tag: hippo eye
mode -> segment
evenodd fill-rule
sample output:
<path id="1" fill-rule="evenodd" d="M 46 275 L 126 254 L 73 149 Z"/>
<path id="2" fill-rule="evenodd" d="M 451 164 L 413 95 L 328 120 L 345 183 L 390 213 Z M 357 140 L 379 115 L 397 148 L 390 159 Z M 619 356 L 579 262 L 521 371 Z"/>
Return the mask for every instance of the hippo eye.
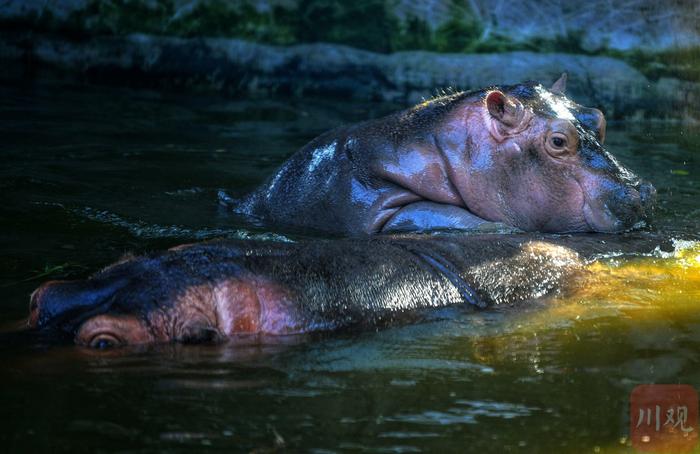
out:
<path id="1" fill-rule="evenodd" d="M 568 137 L 564 133 L 560 132 L 553 132 L 547 139 L 545 146 L 545 150 L 554 157 L 561 157 L 569 153 L 570 149 Z"/>
<path id="2" fill-rule="evenodd" d="M 117 347 L 123 343 L 115 336 L 107 333 L 103 333 L 95 336 L 90 340 L 89 345 L 90 348 L 101 349 L 107 349 Z"/>
<path id="3" fill-rule="evenodd" d="M 566 142 L 565 140 L 559 137 L 553 137 L 552 140 L 553 145 L 558 148 L 562 148 L 565 146 Z"/>

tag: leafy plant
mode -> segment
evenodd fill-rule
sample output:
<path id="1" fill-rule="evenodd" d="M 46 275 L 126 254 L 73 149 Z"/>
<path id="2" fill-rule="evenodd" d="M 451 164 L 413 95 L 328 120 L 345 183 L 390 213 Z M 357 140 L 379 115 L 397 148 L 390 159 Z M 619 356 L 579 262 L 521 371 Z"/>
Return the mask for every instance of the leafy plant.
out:
<path id="1" fill-rule="evenodd" d="M 472 15 L 468 7 L 461 0 L 453 0 L 450 6 L 450 17 L 446 22 L 439 26 L 435 33 L 434 44 L 435 50 L 439 52 L 462 52 L 469 51 L 472 46 L 479 38 L 482 32 L 481 26 Z"/>
<path id="2" fill-rule="evenodd" d="M 300 0 L 297 8 L 299 19 L 296 37 L 299 42 L 328 42 L 344 44 L 377 52 L 390 52 L 394 50 L 396 37 L 400 32 L 399 20 L 389 10 L 384 0 L 356 0 L 352 2 L 339 2 L 332 0 Z"/>

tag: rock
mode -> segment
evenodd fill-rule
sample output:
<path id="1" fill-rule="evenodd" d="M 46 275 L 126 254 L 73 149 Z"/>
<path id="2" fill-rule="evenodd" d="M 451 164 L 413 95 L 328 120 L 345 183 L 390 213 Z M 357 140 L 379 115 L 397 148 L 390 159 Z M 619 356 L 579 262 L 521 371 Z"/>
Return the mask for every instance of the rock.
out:
<path id="1" fill-rule="evenodd" d="M 35 0 L 24 0 L 20 1 L 14 0 L 0 0 L 0 18 L 4 20 L 34 18 L 48 13 L 57 19 L 64 20 L 73 13 L 84 10 L 88 4 L 88 0 L 61 0 L 57 1 Z"/>
<path id="2" fill-rule="evenodd" d="M 29 61 L 84 75 L 90 80 L 123 83 L 204 87 L 232 94 L 261 94 L 280 93 L 297 95 L 318 94 L 409 103 L 433 96 L 439 88 L 472 89 L 490 85 L 514 83 L 525 80 L 536 80 L 548 85 L 564 71 L 569 73 L 568 93 L 580 103 L 601 108 L 611 117 L 639 114 L 649 117 L 677 117 L 688 115 L 697 118 L 697 103 L 700 84 L 663 78 L 654 83 L 623 61 L 607 57 L 552 53 L 517 52 L 496 54 L 439 54 L 419 51 L 379 54 L 339 45 L 323 44 L 307 44 L 284 47 L 258 44 L 236 39 L 192 39 L 152 36 L 140 34 L 73 40 L 52 35 L 7 34 L 0 42 L 0 60 L 20 62 Z"/>
<path id="3" fill-rule="evenodd" d="M 404 23 L 411 17 L 420 18 L 433 32 L 458 14 L 477 21 L 482 29 L 482 39 L 492 35 L 506 36 L 515 41 L 526 41 L 535 38 L 555 39 L 576 36 L 587 50 L 605 48 L 628 51 L 638 49 L 657 51 L 700 46 L 700 30 L 697 25 L 700 14 L 700 2 L 693 0 L 660 1 L 656 0 L 592 0 L 576 3 L 564 0 L 521 0 L 515 3 L 489 0 L 471 0 L 460 2 L 465 8 L 454 9 L 454 0 L 387 0 L 388 11 Z M 0 20 L 21 19 L 47 15 L 58 21 L 66 21 L 72 15 L 82 17 L 82 26 L 88 29 L 92 20 L 90 7 L 99 2 L 107 4 L 111 10 L 125 16 L 136 16 L 135 9 L 166 11 L 162 18 L 162 26 L 197 14 L 197 9 L 228 8 L 239 11 L 248 5 L 263 14 L 278 6 L 293 11 L 303 3 L 298 0 L 135 0 L 124 2 L 105 0 L 0 0 Z M 143 28 L 130 31 L 147 32 Z M 125 32 L 117 28 L 116 34 Z"/>

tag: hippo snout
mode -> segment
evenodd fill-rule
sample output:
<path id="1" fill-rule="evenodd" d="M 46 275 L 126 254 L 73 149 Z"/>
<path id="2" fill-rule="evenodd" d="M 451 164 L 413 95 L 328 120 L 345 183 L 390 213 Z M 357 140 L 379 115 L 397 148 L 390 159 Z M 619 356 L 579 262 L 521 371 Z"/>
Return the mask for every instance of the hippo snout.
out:
<path id="1" fill-rule="evenodd" d="M 620 185 L 611 195 L 606 205 L 609 210 L 616 220 L 618 227 L 616 230 L 626 230 L 636 226 L 643 221 L 649 221 L 652 215 L 656 201 L 656 191 L 652 184 L 647 182 L 640 182 L 634 185 Z"/>
<path id="2" fill-rule="evenodd" d="M 44 298 L 44 294 L 50 286 L 54 285 L 59 281 L 50 281 L 43 284 L 32 292 L 30 299 L 28 323 L 29 328 L 40 328 L 40 318 L 42 303 Z"/>
<path id="3" fill-rule="evenodd" d="M 99 311 L 104 306 L 110 303 L 112 294 L 123 285 L 120 281 L 113 282 L 108 285 L 97 284 L 97 283 L 89 281 L 50 281 L 43 284 L 33 292 L 30 298 L 30 314 L 28 320 L 28 327 L 39 329 L 49 327 L 68 329 L 85 316 Z"/>
<path id="4" fill-rule="evenodd" d="M 75 306 L 75 299 L 71 297 L 75 294 L 75 287 L 76 283 L 69 281 L 61 281 L 55 280 L 44 283 L 31 294 L 30 301 L 30 313 L 28 321 L 29 328 L 41 328 L 45 327 L 63 313 L 69 311 L 71 307 Z"/>
<path id="5" fill-rule="evenodd" d="M 656 202 L 656 190 L 651 183 L 644 181 L 640 181 L 635 187 L 636 196 L 630 198 L 630 199 L 634 205 L 634 214 L 633 219 L 630 220 L 630 228 L 641 221 L 649 222 L 652 216 Z"/>
<path id="6" fill-rule="evenodd" d="M 657 192 L 655 188 L 651 183 L 647 182 L 642 182 L 640 185 L 638 190 L 640 195 L 642 207 L 643 207 L 645 216 L 647 219 L 651 217 L 655 208 L 657 197 Z"/>

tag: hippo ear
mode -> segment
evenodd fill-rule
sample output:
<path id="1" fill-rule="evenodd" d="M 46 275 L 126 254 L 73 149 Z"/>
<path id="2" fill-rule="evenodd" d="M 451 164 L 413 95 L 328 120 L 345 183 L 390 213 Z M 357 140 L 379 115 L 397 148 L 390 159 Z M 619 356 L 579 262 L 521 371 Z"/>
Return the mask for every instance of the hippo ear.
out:
<path id="1" fill-rule="evenodd" d="M 550 89 L 551 92 L 559 94 L 565 94 L 567 79 L 567 74 L 565 71 L 555 83 L 554 81 L 554 83 Z"/>
<path id="2" fill-rule="evenodd" d="M 488 93 L 485 100 L 487 109 L 491 117 L 497 120 L 507 126 L 513 127 L 518 125 L 522 118 L 522 110 L 519 105 L 519 103 L 500 91 L 496 90 Z"/>

